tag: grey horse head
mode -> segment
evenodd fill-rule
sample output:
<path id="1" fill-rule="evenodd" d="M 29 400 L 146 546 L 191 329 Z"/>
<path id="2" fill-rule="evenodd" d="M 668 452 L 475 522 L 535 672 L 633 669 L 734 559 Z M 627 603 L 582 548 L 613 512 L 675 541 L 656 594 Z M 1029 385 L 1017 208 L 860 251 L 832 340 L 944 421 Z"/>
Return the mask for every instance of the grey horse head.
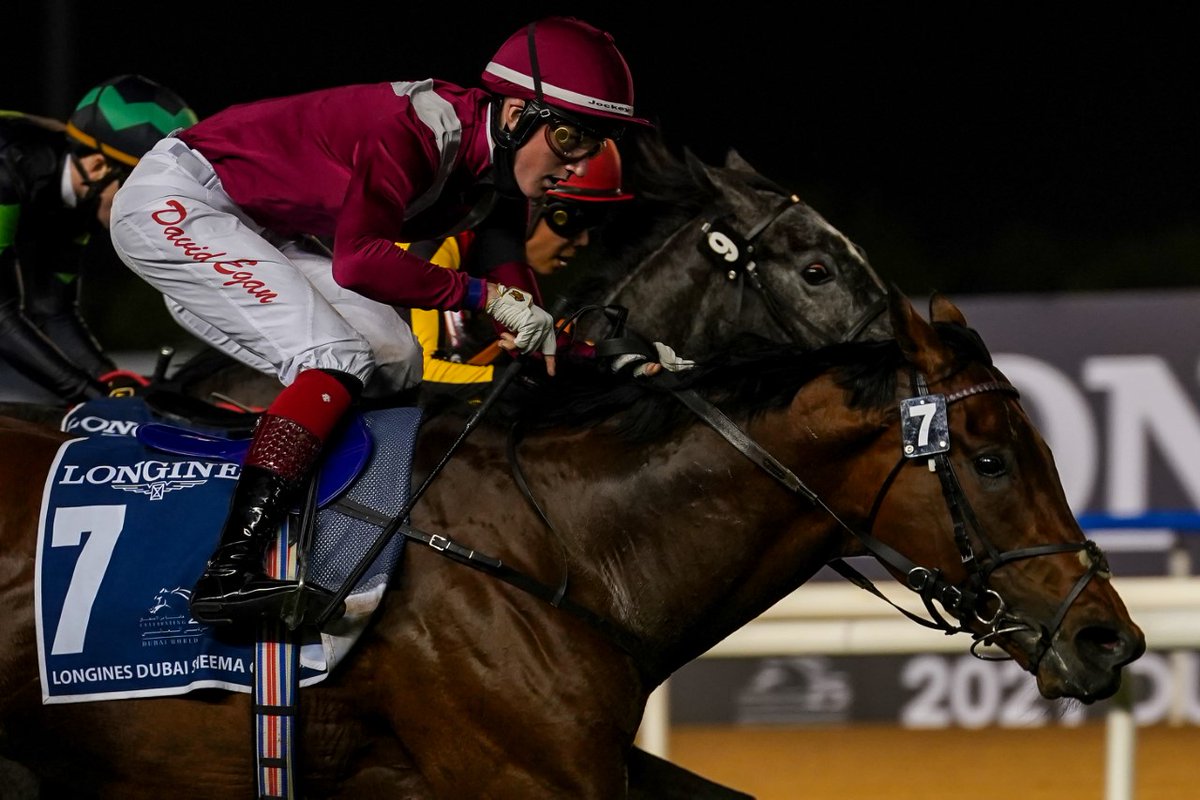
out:
<path id="1" fill-rule="evenodd" d="M 886 287 L 869 264 L 864 251 L 798 197 L 762 175 L 732 149 L 722 167 L 705 164 L 688 149 L 676 159 L 658 137 L 640 137 L 626 182 L 637 196 L 621 219 L 605 230 L 597 259 L 603 288 L 593 288 L 593 301 L 628 307 L 630 327 L 643 336 L 667 343 L 686 355 L 703 355 L 740 333 L 753 333 L 773 339 L 817 347 L 841 341 L 891 338 L 886 311 Z"/>

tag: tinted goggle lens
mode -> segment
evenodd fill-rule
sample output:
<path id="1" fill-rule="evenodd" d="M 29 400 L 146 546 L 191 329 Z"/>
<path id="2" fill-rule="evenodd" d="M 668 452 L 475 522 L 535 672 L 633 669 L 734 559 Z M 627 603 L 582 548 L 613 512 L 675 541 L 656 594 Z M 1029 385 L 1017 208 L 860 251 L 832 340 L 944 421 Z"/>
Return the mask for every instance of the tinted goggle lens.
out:
<path id="1" fill-rule="evenodd" d="M 583 231 L 596 227 L 603 221 L 603 214 L 588 208 L 583 203 L 557 202 L 549 205 L 544 209 L 543 216 L 549 228 L 557 235 L 567 239 L 572 238 Z"/>
<path id="2" fill-rule="evenodd" d="M 595 156 L 603 146 L 605 137 L 586 130 L 575 124 L 561 120 L 552 120 L 546 124 L 546 138 L 553 152 L 561 159 L 572 162 L 581 160 Z"/>

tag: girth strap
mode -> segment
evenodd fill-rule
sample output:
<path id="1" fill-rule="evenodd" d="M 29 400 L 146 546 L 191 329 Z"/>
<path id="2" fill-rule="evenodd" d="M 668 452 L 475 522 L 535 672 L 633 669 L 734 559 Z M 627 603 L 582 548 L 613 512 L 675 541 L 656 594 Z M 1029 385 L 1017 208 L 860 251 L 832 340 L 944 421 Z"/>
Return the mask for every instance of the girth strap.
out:
<path id="1" fill-rule="evenodd" d="M 562 595 L 559 589 L 553 588 L 508 566 L 499 559 L 460 544 L 441 534 L 429 534 L 408 525 L 401 525 L 395 530 L 401 535 L 428 547 L 446 558 L 497 578 L 586 622 L 628 654 L 649 685 L 657 685 L 665 676 L 656 656 L 637 637 L 589 609 Z M 331 507 L 345 514 L 378 525 L 386 525 L 393 520 L 367 506 L 342 497 Z"/>

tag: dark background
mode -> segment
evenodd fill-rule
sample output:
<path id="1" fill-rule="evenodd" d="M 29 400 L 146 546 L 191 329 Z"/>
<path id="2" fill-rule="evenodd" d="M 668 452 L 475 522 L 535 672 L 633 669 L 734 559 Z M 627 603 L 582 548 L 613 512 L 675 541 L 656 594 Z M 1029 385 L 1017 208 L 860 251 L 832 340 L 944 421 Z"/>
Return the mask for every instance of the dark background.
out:
<path id="1" fill-rule="evenodd" d="M 335 3 L 322 15 L 283 3 L 92 4 L 50 0 L 6 11 L 5 55 L 10 77 L 0 87 L 0 106 L 64 118 L 91 84 L 122 72 L 139 72 L 178 91 L 202 117 L 234 103 L 347 83 L 437 77 L 472 86 L 492 52 L 522 24 L 548 13 L 572 13 L 611 32 L 630 64 L 637 87 L 637 111 L 655 120 L 668 142 L 716 164 L 733 147 L 763 173 L 794 190 L 865 249 L 877 271 L 909 293 L 1041 292 L 1196 286 L 1200 249 L 1200 112 L 1194 14 L 1156 17 L 1141 10 L 1102 15 L 1092 6 L 1060 11 L 1033 4 L 928 4 L 906 7 L 839 4 L 836 10 L 801 4 L 737 4 L 700 11 L 646 3 L 570 4 Z M 158 301 L 117 266 L 97 267 L 85 306 L 111 347 L 139 338 L 160 319 Z M 130 302 L 147 307 L 145 314 L 129 314 Z"/>

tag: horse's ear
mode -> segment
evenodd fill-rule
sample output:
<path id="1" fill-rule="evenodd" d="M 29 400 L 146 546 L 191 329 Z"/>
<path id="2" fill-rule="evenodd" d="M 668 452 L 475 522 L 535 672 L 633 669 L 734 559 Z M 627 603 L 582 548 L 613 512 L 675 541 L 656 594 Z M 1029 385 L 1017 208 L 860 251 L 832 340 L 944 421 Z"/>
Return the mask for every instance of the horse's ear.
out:
<path id="1" fill-rule="evenodd" d="M 757 172 L 750 163 L 743 158 L 736 150 L 730 149 L 726 156 L 725 167 L 728 168 L 750 173 L 755 173 Z"/>
<path id="2" fill-rule="evenodd" d="M 934 291 L 930 296 L 929 305 L 929 319 L 934 322 L 945 322 L 967 327 L 966 319 L 958 307 L 951 302 L 947 297 L 938 291 Z"/>
<path id="3" fill-rule="evenodd" d="M 940 374 L 947 368 L 950 357 L 933 327 L 931 323 L 922 318 L 908 297 L 894 283 L 889 286 L 888 294 L 890 315 L 894 335 L 906 360 L 927 376 Z"/>

